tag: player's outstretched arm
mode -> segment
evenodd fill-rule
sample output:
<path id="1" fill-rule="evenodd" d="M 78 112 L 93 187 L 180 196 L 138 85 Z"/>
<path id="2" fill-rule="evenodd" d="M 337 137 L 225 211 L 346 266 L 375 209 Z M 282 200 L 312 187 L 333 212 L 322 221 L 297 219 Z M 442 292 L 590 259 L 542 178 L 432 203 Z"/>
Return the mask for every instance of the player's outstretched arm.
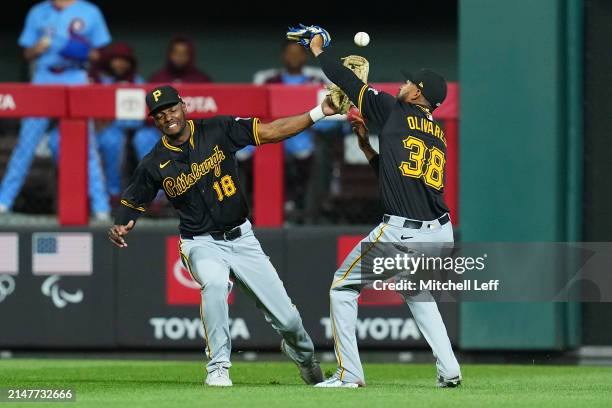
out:
<path id="1" fill-rule="evenodd" d="M 358 144 L 360 149 L 364 154 L 369 162 L 378 154 L 371 145 L 369 141 L 369 131 L 365 124 L 363 119 L 356 108 L 352 107 L 347 114 L 347 118 L 351 124 L 352 128 L 354 132 L 358 137 Z"/>
<path id="2" fill-rule="evenodd" d="M 124 248 L 128 246 L 124 238 L 133 228 L 135 224 L 134 220 L 130 220 L 127 225 L 114 225 L 110 228 L 108 232 L 109 240 L 116 246 L 120 248 Z"/>
<path id="3" fill-rule="evenodd" d="M 315 35 L 309 42 L 310 49 L 319 62 L 326 76 L 344 92 L 364 116 L 369 121 L 373 121 L 383 126 L 395 104 L 396 98 L 389 94 L 369 88 L 353 71 L 342 64 L 339 59 L 335 57 L 328 52 L 323 52 L 324 44 L 324 38 L 320 35 Z"/>
<path id="4" fill-rule="evenodd" d="M 360 93 L 362 89 L 366 84 L 357 77 L 353 71 L 343 65 L 340 59 L 335 57 L 328 52 L 323 52 L 323 47 L 324 41 L 322 35 L 315 35 L 310 42 L 310 50 L 317 59 L 322 69 L 329 80 L 342 89 L 354 104 L 358 103 Z"/>
<path id="5" fill-rule="evenodd" d="M 369 163 L 378 176 L 379 168 L 379 155 L 369 142 L 369 131 L 362 117 L 357 109 L 354 106 L 348 111 L 347 118 L 351 124 L 353 130 L 358 137 L 358 144 L 360 149 L 364 154 Z"/>
<path id="6" fill-rule="evenodd" d="M 268 123 L 260 123 L 257 128 L 257 133 L 261 144 L 279 142 L 301 132 L 312 125 L 317 121 L 326 116 L 330 116 L 338 113 L 332 106 L 327 96 L 321 105 L 308 112 L 299 115 L 281 118 Z"/>

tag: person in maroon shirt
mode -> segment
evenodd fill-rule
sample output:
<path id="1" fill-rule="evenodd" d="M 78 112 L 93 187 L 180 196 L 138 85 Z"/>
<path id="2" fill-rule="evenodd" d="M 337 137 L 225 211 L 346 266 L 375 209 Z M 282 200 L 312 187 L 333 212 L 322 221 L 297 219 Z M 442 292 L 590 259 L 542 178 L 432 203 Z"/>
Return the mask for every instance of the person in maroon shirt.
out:
<path id="1" fill-rule="evenodd" d="M 161 69 L 150 76 L 148 83 L 211 83 L 212 79 L 204 72 L 199 69 L 195 66 L 195 45 L 192 39 L 183 35 L 177 35 L 171 39 L 168 45 L 166 65 Z M 132 140 L 133 146 L 139 161 L 148 153 L 159 140 L 160 134 L 158 130 L 153 126 L 151 122 L 147 122 L 147 125 L 136 131 Z"/>
<path id="2" fill-rule="evenodd" d="M 168 45 L 167 58 L 165 67 L 153 74 L 149 79 L 149 83 L 208 83 L 212 82 L 211 78 L 204 72 L 199 69 L 195 66 L 195 45 L 192 39 L 186 36 L 179 35 L 171 39 Z"/>

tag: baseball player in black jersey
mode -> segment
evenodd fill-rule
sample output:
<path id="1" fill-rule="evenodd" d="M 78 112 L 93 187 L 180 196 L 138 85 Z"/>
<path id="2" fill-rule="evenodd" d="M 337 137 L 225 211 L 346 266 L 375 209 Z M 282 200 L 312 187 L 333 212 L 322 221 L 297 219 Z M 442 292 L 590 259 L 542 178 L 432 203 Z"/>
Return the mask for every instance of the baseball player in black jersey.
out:
<path id="1" fill-rule="evenodd" d="M 373 88 L 364 83 L 349 69 L 342 65 L 340 59 L 322 48 L 330 42 L 329 34 L 318 26 L 305 27 L 313 34 L 300 42 L 311 49 L 327 77 L 345 92 L 366 121 L 377 125 L 379 129 L 380 154 L 368 149 L 362 134 L 361 146 L 378 174 L 382 204 L 385 214 L 381 223 L 353 249 L 336 272 L 330 291 L 330 316 L 338 367 L 334 376 L 315 386 L 322 387 L 345 387 L 354 388 L 365 385 L 365 378 L 359 356 L 355 334 L 359 294 L 364 285 L 360 260 L 364 254 L 384 242 L 400 242 L 404 245 L 420 247 L 425 243 L 453 243 L 453 233 L 448 210 L 443 198 L 446 145 L 443 129 L 433 120 L 432 113 L 443 101 L 446 95 L 446 82 L 440 75 L 428 70 L 423 70 L 406 76 L 406 82 L 400 89 L 396 97 Z M 419 327 L 432 349 L 437 361 L 437 385 L 441 387 L 456 387 L 461 381 L 460 368 L 453 351 L 443 322 L 434 299 L 428 291 L 413 295 L 402 293 Z"/>
<path id="2" fill-rule="evenodd" d="M 246 146 L 279 142 L 302 131 L 327 115 L 336 114 L 327 99 L 308 113 L 264 123 L 256 118 L 220 116 L 205 120 L 186 120 L 186 107 L 175 88 L 164 86 L 154 89 L 146 95 L 146 102 L 157 127 L 162 133 L 161 139 L 139 164 L 121 198 L 121 203 L 114 225 L 109 231 L 109 239 L 120 248 L 128 247 L 124 237 L 133 228 L 138 217 L 161 189 L 177 211 L 180 219 L 180 251 L 183 262 L 194 280 L 201 286 L 202 298 L 200 311 L 206 340 L 206 350 L 208 358 L 206 384 L 213 386 L 232 386 L 229 376 L 231 344 L 229 325 L 227 297 L 231 289 L 230 274 L 255 300 L 267 319 L 282 337 L 281 350 L 297 364 L 304 382 L 314 384 L 323 380 L 322 372 L 315 358 L 313 344 L 302 324 L 300 314 L 292 303 L 277 273 L 255 237 L 247 218 L 249 211 L 237 174 L 235 152 Z"/>

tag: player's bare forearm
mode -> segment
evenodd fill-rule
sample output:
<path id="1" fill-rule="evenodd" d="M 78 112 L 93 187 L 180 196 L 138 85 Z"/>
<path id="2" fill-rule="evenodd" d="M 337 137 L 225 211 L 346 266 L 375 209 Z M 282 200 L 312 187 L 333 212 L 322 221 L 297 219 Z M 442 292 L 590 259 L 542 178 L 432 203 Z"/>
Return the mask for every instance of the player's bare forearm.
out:
<path id="1" fill-rule="evenodd" d="M 367 128 L 359 126 L 356 127 L 354 122 L 353 125 L 353 129 L 358 137 L 358 144 L 360 149 L 364 154 L 370 165 L 378 176 L 379 170 L 379 155 L 377 151 L 372 147 L 369 141 L 368 133 Z"/>
<path id="2" fill-rule="evenodd" d="M 354 131 L 358 138 L 358 145 L 360 149 L 364 154 L 368 161 L 371 161 L 372 158 L 378 154 L 371 145 L 369 141 L 369 131 L 366 126 L 361 116 L 353 116 L 354 112 L 355 111 L 351 111 L 348 117 Z M 358 112 L 355 114 L 359 115 Z"/>
<path id="3" fill-rule="evenodd" d="M 309 112 L 307 112 L 302 114 L 278 119 L 269 123 L 261 123 L 258 127 L 258 136 L 261 144 L 272 143 L 277 143 L 299 133 L 314 124 L 314 123 Z M 337 110 L 332 106 L 328 96 L 322 103 L 320 108 L 325 116 L 330 116 L 336 114 Z"/>
<path id="4" fill-rule="evenodd" d="M 373 158 L 378 154 L 374 149 L 369 143 L 363 144 L 360 141 L 359 146 L 361 150 L 364 154 L 367 160 L 369 161 Z"/>
<path id="5" fill-rule="evenodd" d="M 358 138 L 358 144 L 360 149 L 364 154 L 369 163 L 378 154 L 371 145 L 369 141 L 369 131 L 362 116 L 356 108 L 352 107 L 348 113 L 347 118 L 351 124 L 352 129 Z"/>
<path id="6" fill-rule="evenodd" d="M 258 127 L 258 134 L 261 144 L 280 142 L 303 131 L 314 123 L 308 113 L 304 113 L 299 115 L 281 118 L 268 123 L 261 123 Z"/>

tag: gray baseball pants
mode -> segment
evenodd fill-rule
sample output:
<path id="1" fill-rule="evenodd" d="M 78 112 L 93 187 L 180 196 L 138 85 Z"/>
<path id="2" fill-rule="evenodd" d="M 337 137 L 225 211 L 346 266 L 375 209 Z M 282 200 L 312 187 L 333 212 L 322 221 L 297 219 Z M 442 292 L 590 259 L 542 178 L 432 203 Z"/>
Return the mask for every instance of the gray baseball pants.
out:
<path id="1" fill-rule="evenodd" d="M 248 295 L 254 299 L 258 308 L 263 311 L 266 319 L 284 339 L 288 347 L 288 352 L 295 362 L 304 363 L 313 358 L 314 348 L 312 341 L 303 326 L 300 314 L 288 295 L 275 269 L 262 249 L 251 228 L 251 224 L 248 220 L 240 226 L 242 235 L 233 241 L 215 240 L 208 234 L 193 237 L 193 239 L 181 239 L 180 248 L 182 258 L 193 278 L 201 287 L 202 298 L 200 312 L 204 328 L 207 355 L 210 360 L 207 365 L 207 372 L 213 372 L 219 365 L 230 368 L 231 339 L 230 335 L 227 297 L 231 288 L 230 273 Z"/>
<path id="2" fill-rule="evenodd" d="M 441 226 L 438 220 L 425 221 L 420 229 L 403 228 L 405 218 L 392 216 L 387 223 L 382 223 L 372 230 L 367 237 L 354 247 L 336 272 L 330 291 L 330 316 L 336 356 L 338 363 L 337 375 L 342 381 L 361 383 L 365 384 L 365 378 L 358 350 L 356 336 L 356 326 L 358 311 L 358 297 L 364 285 L 371 277 L 362 276 L 361 268 L 362 252 L 374 252 L 385 246 L 380 244 L 386 242 L 401 243 L 418 249 L 430 243 L 450 243 L 454 241 L 451 221 Z M 451 346 L 444 323 L 434 300 L 430 292 L 424 291 L 413 296 L 401 292 L 419 328 L 435 355 L 438 374 L 448 379 L 460 375 L 460 368 Z"/>

